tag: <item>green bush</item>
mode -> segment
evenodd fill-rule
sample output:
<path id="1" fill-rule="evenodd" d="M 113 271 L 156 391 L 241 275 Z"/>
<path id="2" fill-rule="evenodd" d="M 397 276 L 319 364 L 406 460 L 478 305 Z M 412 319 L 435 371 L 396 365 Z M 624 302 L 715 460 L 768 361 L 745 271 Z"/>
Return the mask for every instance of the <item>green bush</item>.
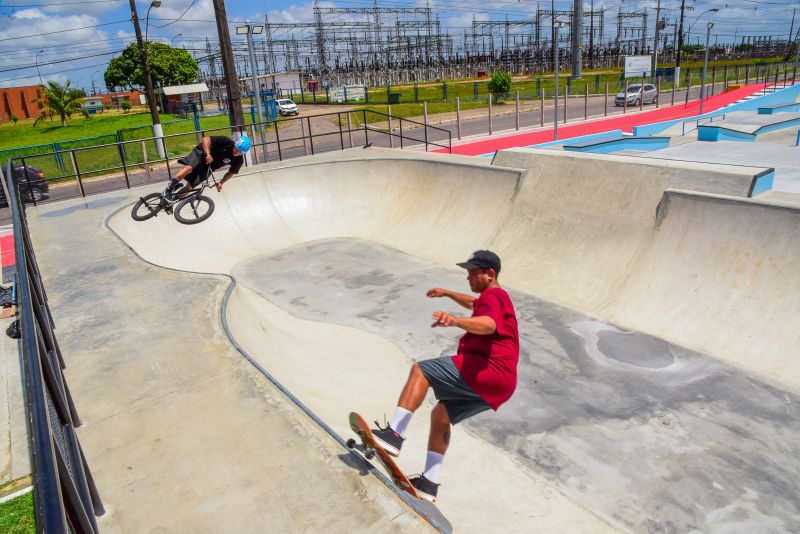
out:
<path id="1" fill-rule="evenodd" d="M 502 71 L 497 71 L 492 74 L 488 87 L 489 91 L 497 98 L 510 92 L 512 84 L 512 77 L 508 72 Z"/>
<path id="2" fill-rule="evenodd" d="M 122 101 L 120 104 L 120 108 L 126 113 L 130 110 L 132 106 L 130 102 L 128 101 Z"/>

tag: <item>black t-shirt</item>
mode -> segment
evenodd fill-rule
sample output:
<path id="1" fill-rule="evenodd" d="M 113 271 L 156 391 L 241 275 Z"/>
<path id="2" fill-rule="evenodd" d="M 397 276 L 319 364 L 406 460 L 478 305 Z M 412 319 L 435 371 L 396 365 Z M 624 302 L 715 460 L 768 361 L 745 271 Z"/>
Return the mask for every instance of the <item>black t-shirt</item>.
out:
<path id="1" fill-rule="evenodd" d="M 211 144 L 211 149 L 210 151 L 213 161 L 210 166 L 212 170 L 216 170 L 226 165 L 230 165 L 229 173 L 237 174 L 244 163 L 244 155 L 233 156 L 234 141 L 226 136 L 210 136 Z M 205 153 L 202 144 L 197 145 L 196 149 L 202 153 L 205 158 Z"/>

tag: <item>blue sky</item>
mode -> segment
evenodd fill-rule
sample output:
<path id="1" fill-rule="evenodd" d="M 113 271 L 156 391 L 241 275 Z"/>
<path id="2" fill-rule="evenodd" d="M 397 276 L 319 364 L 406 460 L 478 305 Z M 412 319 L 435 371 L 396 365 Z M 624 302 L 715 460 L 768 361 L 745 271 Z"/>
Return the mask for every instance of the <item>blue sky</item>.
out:
<path id="1" fill-rule="evenodd" d="M 109 60 L 134 39 L 128 0 L 0 0 L 0 87 L 38 84 L 37 61 L 42 79 L 63 82 L 69 79 L 74 86 L 90 88 L 92 80 L 101 88 L 103 73 Z M 685 16 L 687 26 L 706 10 L 715 7 L 721 10 L 717 13 L 706 13 L 702 19 L 716 22 L 711 38 L 723 43 L 749 35 L 772 35 L 782 39 L 789 38 L 793 10 L 797 10 L 794 23 L 794 33 L 800 24 L 800 0 L 732 0 L 725 2 L 710 0 L 685 0 L 690 9 Z M 195 50 L 203 48 L 206 37 L 216 42 L 216 30 L 211 0 L 162 0 L 162 7 L 151 9 L 148 38 Z M 531 18 L 537 4 L 530 0 L 431 0 L 430 4 L 438 13 L 443 28 L 449 28 L 457 43 L 461 42 L 464 30 L 471 27 L 472 20 L 517 20 Z M 293 2 L 289 0 L 262 2 L 227 0 L 226 7 L 231 24 L 244 21 L 261 22 L 266 14 L 271 22 L 313 22 L 312 1 Z M 614 37 L 614 23 L 620 4 L 627 12 L 647 8 L 651 27 L 655 19 L 656 0 L 595 0 L 595 9 L 606 8 L 606 38 Z M 324 0 L 319 5 L 341 7 L 372 7 L 372 0 Z M 662 14 L 671 19 L 679 12 L 680 0 L 662 0 Z M 382 7 L 412 7 L 425 5 L 424 1 L 394 0 L 378 3 Z M 136 2 L 143 29 L 149 1 Z M 556 4 L 557 9 L 571 9 L 572 0 L 559 0 Z M 697 35 L 704 24 L 698 24 L 691 32 Z M 542 7 L 549 7 L 550 1 L 544 1 Z M 591 0 L 584 0 L 587 10 Z"/>

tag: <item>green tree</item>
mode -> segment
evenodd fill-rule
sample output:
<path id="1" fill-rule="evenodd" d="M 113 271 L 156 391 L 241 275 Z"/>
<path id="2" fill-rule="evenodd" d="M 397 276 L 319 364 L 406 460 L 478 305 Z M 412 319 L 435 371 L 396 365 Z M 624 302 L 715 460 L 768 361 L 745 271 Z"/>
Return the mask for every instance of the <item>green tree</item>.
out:
<path id="1" fill-rule="evenodd" d="M 88 118 L 88 113 L 81 107 L 82 99 L 86 96 L 84 90 L 71 88 L 68 80 L 63 86 L 55 82 L 47 82 L 47 88 L 44 89 L 42 97 L 34 100 L 34 102 L 42 103 L 42 109 L 39 116 L 34 123 L 34 127 L 48 116 L 58 115 L 61 118 L 62 126 L 67 126 L 67 119 L 76 113 L 80 113 Z"/>
<path id="2" fill-rule="evenodd" d="M 123 111 L 124 113 L 128 113 L 131 109 L 132 106 L 130 101 L 125 100 L 120 103 L 120 107 Z"/>
<path id="3" fill-rule="evenodd" d="M 497 71 L 491 75 L 491 79 L 488 85 L 488 89 L 494 96 L 499 97 L 510 92 L 512 83 L 511 75 L 507 72 L 503 71 Z"/>
<path id="4" fill-rule="evenodd" d="M 199 69 L 197 62 L 186 50 L 174 48 L 162 43 L 154 42 L 146 42 L 146 49 L 152 81 L 156 87 L 191 83 L 197 76 Z M 105 85 L 110 89 L 117 87 L 132 89 L 145 87 L 138 46 L 135 42 L 125 49 L 121 55 L 111 60 L 104 74 Z"/>

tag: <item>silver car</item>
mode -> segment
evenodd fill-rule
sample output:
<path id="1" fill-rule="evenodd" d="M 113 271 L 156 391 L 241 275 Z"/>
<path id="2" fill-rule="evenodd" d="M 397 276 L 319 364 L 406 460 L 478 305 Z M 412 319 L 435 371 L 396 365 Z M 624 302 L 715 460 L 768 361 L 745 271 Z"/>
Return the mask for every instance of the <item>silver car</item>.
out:
<path id="1" fill-rule="evenodd" d="M 653 84 L 645 84 L 642 88 L 642 84 L 630 84 L 627 89 L 627 106 L 639 106 L 640 102 L 652 104 L 657 102 L 658 98 L 658 90 Z M 615 96 L 615 106 L 623 106 L 625 102 L 625 94 L 623 90 Z"/>

